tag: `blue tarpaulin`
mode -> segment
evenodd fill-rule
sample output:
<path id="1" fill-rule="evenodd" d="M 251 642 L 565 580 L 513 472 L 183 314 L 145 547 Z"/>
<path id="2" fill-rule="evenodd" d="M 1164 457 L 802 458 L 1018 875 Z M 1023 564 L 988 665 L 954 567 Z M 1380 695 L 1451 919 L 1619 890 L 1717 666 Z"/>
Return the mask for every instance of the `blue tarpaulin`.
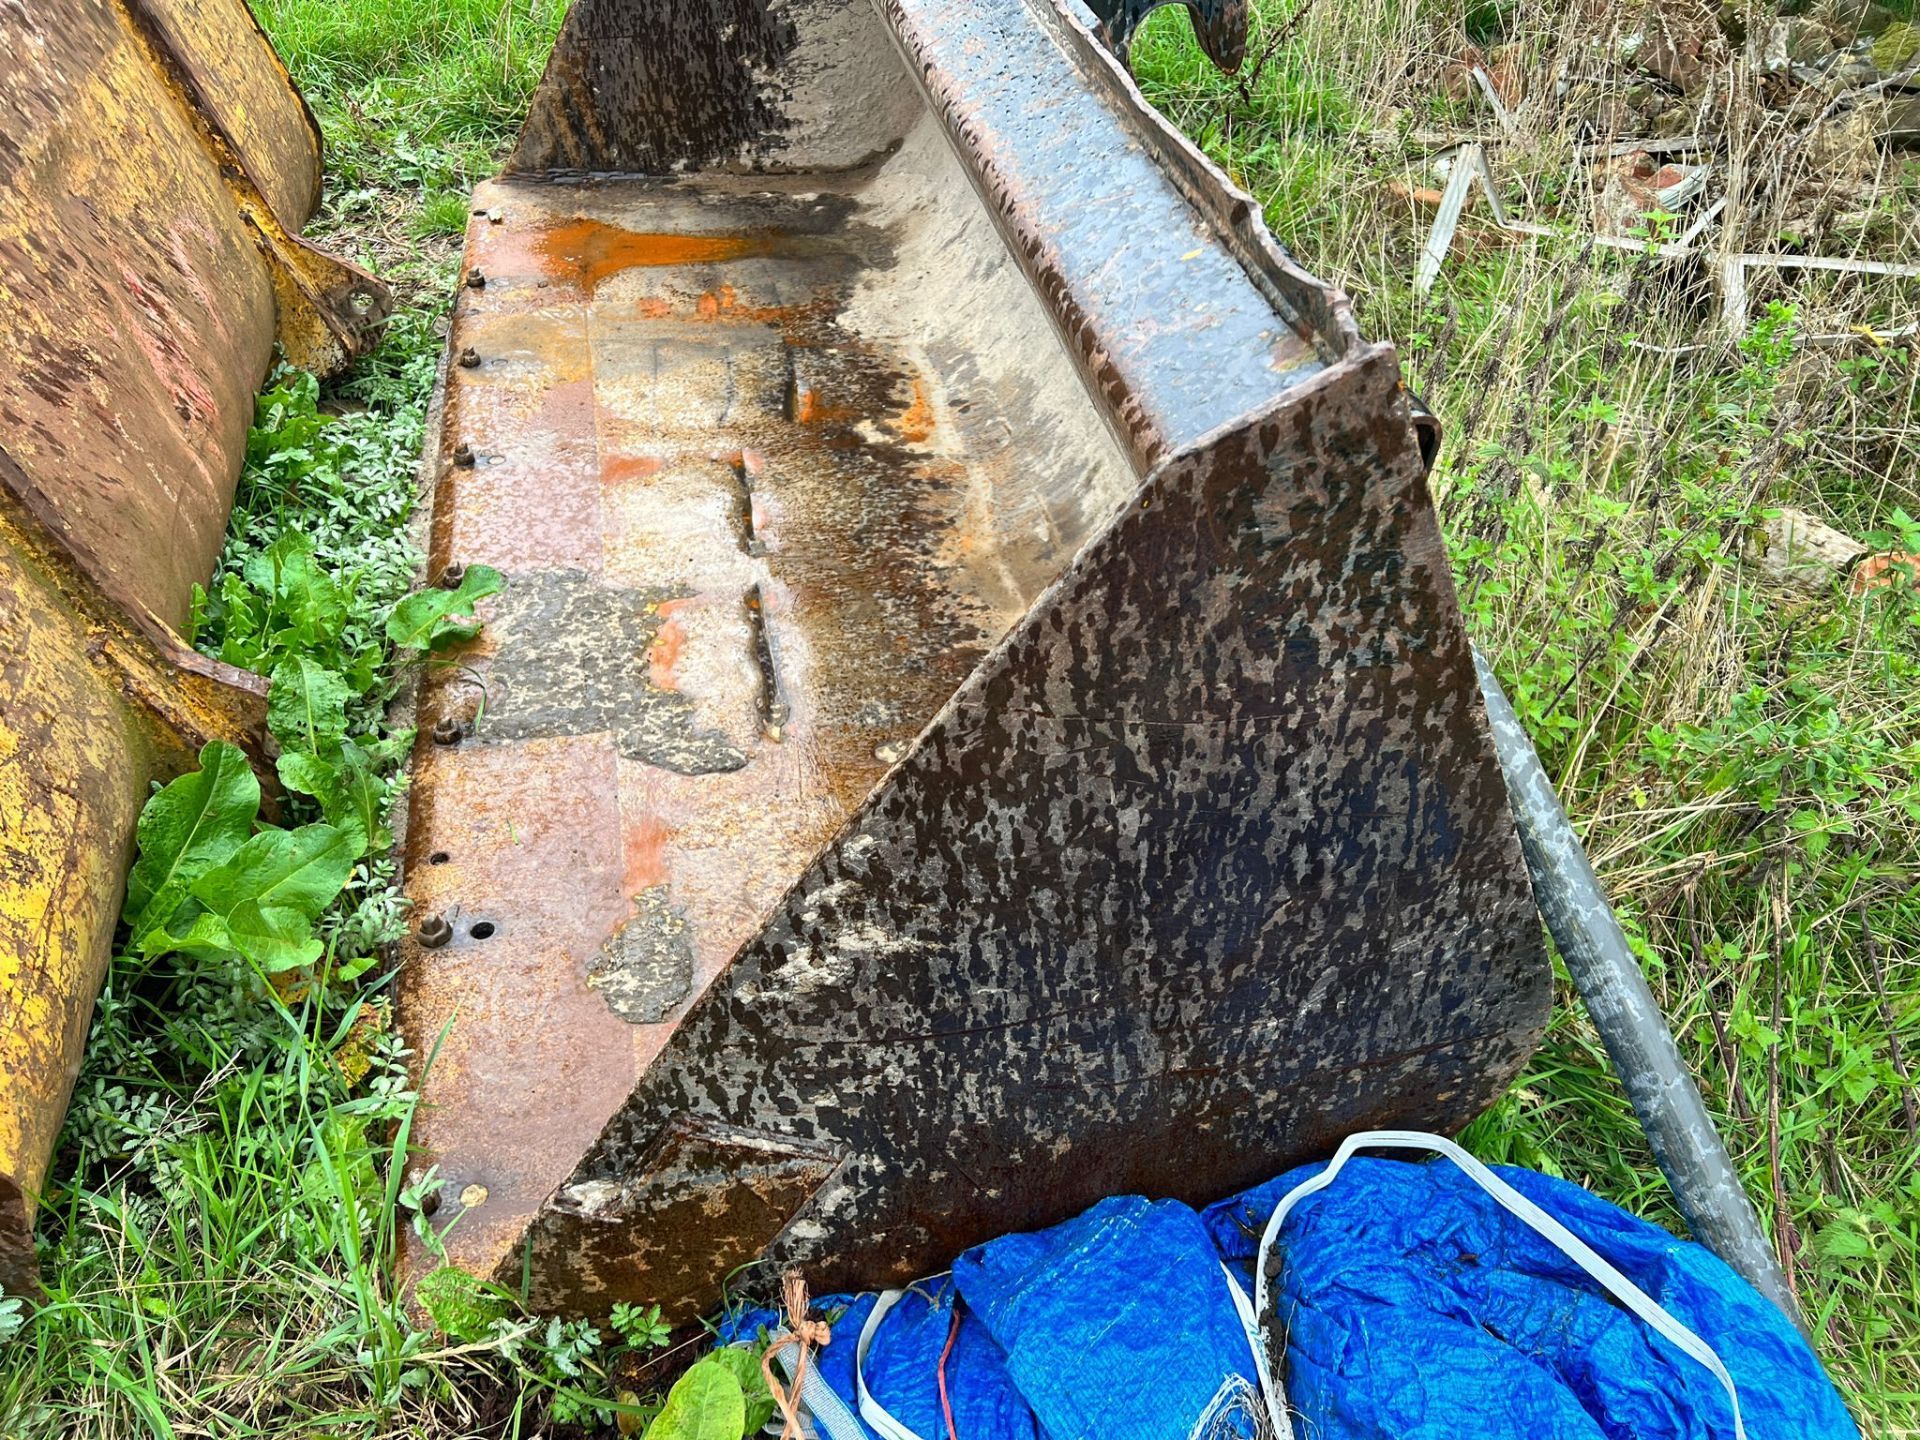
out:
<path id="1" fill-rule="evenodd" d="M 1286 1213 L 1270 1263 L 1272 1321 L 1284 1338 L 1284 1370 L 1276 1379 L 1294 1433 L 1312 1440 L 1454 1440 L 1697 1440 L 1735 1436 L 1732 1405 L 1719 1377 L 1611 1296 L 1600 1282 L 1453 1164 L 1358 1158 Z M 1269 1432 L 1249 1305 L 1260 1235 L 1280 1199 L 1323 1170 L 1310 1164 L 1198 1214 L 1180 1203 L 1117 1197 L 1051 1230 L 1000 1238 L 958 1256 L 952 1272 L 892 1297 L 828 1297 L 815 1306 L 834 1318 L 834 1340 L 816 1357 L 819 1377 L 857 1417 L 865 1380 L 868 1418 L 819 1429 L 832 1440 L 1243 1440 Z M 1561 1180 L 1502 1166 L 1496 1176 L 1563 1226 L 1717 1354 L 1736 1388 L 1745 1434 L 1755 1440 L 1855 1440 L 1857 1429 L 1794 1325 L 1712 1254 Z M 729 1322 L 736 1336 L 780 1328 L 772 1312 L 750 1312 Z"/>

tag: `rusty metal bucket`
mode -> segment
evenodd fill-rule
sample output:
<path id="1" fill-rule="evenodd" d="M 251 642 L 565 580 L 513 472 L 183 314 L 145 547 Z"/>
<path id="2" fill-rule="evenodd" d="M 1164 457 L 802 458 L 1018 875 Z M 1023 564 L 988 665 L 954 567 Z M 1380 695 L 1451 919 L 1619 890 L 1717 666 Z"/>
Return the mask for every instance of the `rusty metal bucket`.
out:
<path id="1" fill-rule="evenodd" d="M 181 638 L 193 582 L 207 580 L 222 542 L 258 386 L 276 343 L 296 362 L 331 370 L 362 348 L 388 304 L 378 282 L 296 238 L 320 194 L 320 137 L 284 68 L 241 0 L 52 0 L 0 7 L 0 353 L 0 636 L 0 1260 L 0 1288 L 19 1294 L 35 1283 L 32 1212 L 73 1082 L 115 925 L 133 825 L 151 780 L 177 773 L 213 737 L 241 743 L 262 762 L 265 681 L 199 656 Z"/>
<path id="2" fill-rule="evenodd" d="M 1344 300 L 1277 249 L 1253 204 L 1148 108 L 1080 10 L 1048 0 L 576 0 L 506 173 L 477 192 L 444 392 L 431 555 L 442 572 L 485 562 L 508 578 L 480 640 L 425 684 L 406 855 L 420 929 L 403 966 L 401 1016 L 422 1069 L 416 1174 L 436 1166 L 435 1217 L 453 1262 L 521 1288 L 537 1308 L 596 1313 L 625 1298 L 693 1317 L 743 1262 L 800 1262 L 818 1287 L 905 1279 L 987 1235 L 1056 1221 L 1117 1190 L 1208 1201 L 1369 1126 L 1454 1130 L 1502 1091 L 1544 1027 L 1549 973 L 1394 353 L 1357 335 Z"/>

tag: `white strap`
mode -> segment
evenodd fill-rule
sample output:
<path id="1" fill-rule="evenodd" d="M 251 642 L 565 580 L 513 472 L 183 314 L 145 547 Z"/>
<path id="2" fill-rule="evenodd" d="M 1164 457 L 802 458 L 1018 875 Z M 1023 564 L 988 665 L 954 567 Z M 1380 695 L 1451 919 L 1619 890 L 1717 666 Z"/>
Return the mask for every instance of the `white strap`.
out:
<path id="1" fill-rule="evenodd" d="M 1225 1262 L 1221 1262 L 1220 1267 L 1252 1354 L 1256 1376 L 1264 1393 L 1270 1381 L 1263 1339 L 1257 1313 L 1252 1301 Z"/>
<path id="2" fill-rule="evenodd" d="M 821 1379 L 818 1364 L 808 1366 L 798 1382 L 797 1407 L 800 1415 L 802 1440 L 818 1440 L 821 1435 L 827 1440 L 869 1440 L 867 1433 L 837 1394 Z M 783 1349 L 776 1353 L 774 1361 L 791 1387 L 795 1382 L 799 1357 L 795 1352 Z M 775 1436 L 782 1435 L 781 1418 L 777 1411 L 760 1433 Z"/>
<path id="3" fill-rule="evenodd" d="M 1746 1439 L 1734 1380 L 1713 1350 L 1562 1224 L 1510 1186 L 1454 1142 L 1425 1132 L 1385 1130 L 1356 1133 L 1342 1144 L 1324 1171 L 1291 1190 L 1277 1205 L 1262 1234 L 1255 1264 L 1255 1312 L 1264 1324 L 1271 1311 L 1266 1259 L 1289 1212 L 1298 1201 L 1329 1186 L 1349 1158 L 1361 1148 L 1417 1149 L 1442 1155 L 1456 1164 L 1503 1207 L 1558 1248 L 1644 1322 L 1713 1374 L 1725 1389 L 1732 1410 L 1735 1440 Z M 1261 1373 L 1270 1420 L 1277 1436 L 1292 1437 L 1281 1385 L 1266 1373 L 1263 1347 Z"/>
<path id="4" fill-rule="evenodd" d="M 893 1417 L 869 1392 L 864 1382 L 864 1364 L 870 1343 L 880 1321 L 908 1292 L 902 1289 L 891 1289 L 881 1293 L 863 1326 L 857 1341 L 855 1356 L 855 1376 L 857 1396 L 861 1418 L 885 1440 L 923 1440 L 920 1436 Z"/>

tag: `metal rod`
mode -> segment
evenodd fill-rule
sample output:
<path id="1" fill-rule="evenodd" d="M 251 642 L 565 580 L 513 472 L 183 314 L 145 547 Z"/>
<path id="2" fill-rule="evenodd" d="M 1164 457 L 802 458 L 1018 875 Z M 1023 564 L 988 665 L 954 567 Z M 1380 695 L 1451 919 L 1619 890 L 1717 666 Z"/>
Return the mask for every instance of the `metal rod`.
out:
<path id="1" fill-rule="evenodd" d="M 1579 840 L 1492 668 L 1476 648 L 1474 658 L 1495 743 L 1540 911 L 1599 1032 L 1661 1168 L 1695 1237 L 1773 1301 L 1812 1340 L 1805 1320 L 1717 1130 Z"/>

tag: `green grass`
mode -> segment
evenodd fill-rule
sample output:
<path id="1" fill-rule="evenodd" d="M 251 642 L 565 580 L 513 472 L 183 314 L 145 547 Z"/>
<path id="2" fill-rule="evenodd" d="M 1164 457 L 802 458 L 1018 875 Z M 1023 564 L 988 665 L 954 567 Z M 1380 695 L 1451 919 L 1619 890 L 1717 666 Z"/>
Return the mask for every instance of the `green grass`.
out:
<path id="1" fill-rule="evenodd" d="M 1746 345 L 1666 354 L 1711 332 L 1711 293 L 1684 272 L 1582 244 L 1586 207 L 1564 117 L 1535 106 L 1496 158 L 1510 205 L 1567 225 L 1567 239 L 1508 246 L 1463 236 L 1431 301 L 1409 283 L 1428 215 L 1391 188 L 1421 162 L 1417 129 L 1491 130 L 1487 116 L 1435 83 L 1462 30 L 1519 43 L 1540 76 L 1583 40 L 1551 5 L 1320 0 L 1293 25 L 1281 0 L 1255 0 L 1257 76 L 1227 80 L 1206 69 L 1177 10 L 1152 20 L 1135 56 L 1147 92 L 1259 198 L 1276 233 L 1305 263 L 1349 288 L 1368 334 L 1393 339 L 1450 437 L 1433 481 L 1471 630 L 1501 672 L 1588 844 L 1769 1226 L 1790 1225 L 1788 1252 L 1832 1369 L 1872 1434 L 1920 1428 L 1920 1149 L 1908 1139 L 1889 1037 L 1920 1060 L 1919 653 L 1912 591 L 1793 593 L 1765 588 L 1743 554 L 1759 516 L 1786 503 L 1909 550 L 1920 454 L 1912 348 L 1807 342 L 1864 317 L 1886 327 L 1912 317 L 1914 292 L 1826 283 L 1756 293 L 1764 322 Z M 0 1436 L 563 1436 L 622 1391 L 628 1359 L 659 1340 L 636 1315 L 616 1335 L 521 1314 L 508 1296 L 448 1294 L 429 1328 L 407 1319 L 385 1262 L 397 1225 L 418 1223 L 418 1196 L 398 1193 L 411 1102 L 378 954 L 403 920 L 389 863 L 364 865 L 319 923 L 328 955 L 312 984 L 270 983 L 249 967 L 166 956 L 117 960 L 103 996 L 40 1233 L 51 1301 L 0 1352 Z M 356 732 L 392 742 L 382 706 L 400 677 L 379 621 L 412 580 L 413 474 L 470 185 L 495 168 L 540 73 L 564 0 L 258 0 L 258 9 L 318 114 L 329 141 L 329 201 L 313 232 L 394 281 L 401 308 L 380 351 L 316 398 L 339 421 L 315 428 L 307 391 L 289 378 L 263 404 L 221 574 L 299 532 L 352 597 L 334 655 L 374 677 L 352 711 Z M 1672 1206 L 1594 1032 L 1565 983 L 1548 1042 L 1516 1086 L 1467 1136 L 1477 1153 L 1571 1176 L 1638 1211 L 1673 1222 Z M 1920 173 L 1855 149 L 1804 157 L 1858 192 L 1816 226 L 1794 211 L 1795 175 L 1738 197 L 1729 214 L 1745 245 L 1920 259 Z M 1770 155 L 1749 114 L 1729 141 L 1744 156 Z M 214 606 L 202 644 L 231 641 L 233 618 Z"/>

